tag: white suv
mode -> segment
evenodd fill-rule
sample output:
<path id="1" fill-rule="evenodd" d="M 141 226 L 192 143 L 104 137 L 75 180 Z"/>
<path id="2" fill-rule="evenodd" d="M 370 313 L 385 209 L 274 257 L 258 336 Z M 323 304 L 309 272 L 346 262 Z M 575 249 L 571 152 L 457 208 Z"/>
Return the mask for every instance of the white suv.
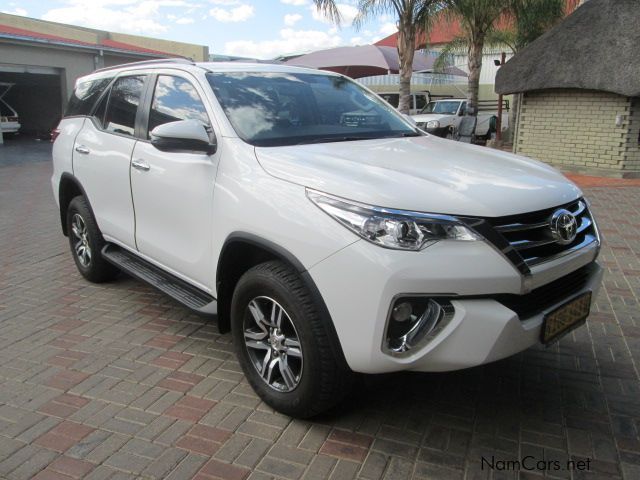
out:
<path id="1" fill-rule="evenodd" d="M 336 404 L 352 384 L 353 372 L 442 371 L 466 368 L 504 358 L 539 343 L 550 343 L 585 321 L 602 279 L 602 268 L 596 263 L 600 242 L 596 225 L 580 190 L 554 169 L 532 160 L 489 149 L 451 142 L 423 133 L 376 95 L 346 77 L 329 72 L 261 64 L 192 63 L 178 60 L 132 64 L 101 70 L 79 80 L 56 134 L 52 183 L 64 234 L 69 237 L 72 255 L 81 274 L 93 283 L 111 280 L 120 269 L 149 283 L 198 312 L 215 315 L 221 333 L 231 330 L 237 356 L 249 382 L 265 402 L 281 412 L 300 417 L 312 416 Z"/>

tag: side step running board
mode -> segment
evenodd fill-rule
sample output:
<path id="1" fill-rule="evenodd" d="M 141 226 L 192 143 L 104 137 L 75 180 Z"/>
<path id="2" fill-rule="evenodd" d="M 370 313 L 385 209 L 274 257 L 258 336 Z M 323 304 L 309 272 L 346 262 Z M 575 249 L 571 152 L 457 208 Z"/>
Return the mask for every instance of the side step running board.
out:
<path id="1" fill-rule="evenodd" d="M 217 314 L 217 303 L 214 297 L 165 271 L 125 249 L 113 244 L 107 244 L 101 252 L 104 259 L 127 273 L 149 284 L 188 307 L 203 314 Z"/>

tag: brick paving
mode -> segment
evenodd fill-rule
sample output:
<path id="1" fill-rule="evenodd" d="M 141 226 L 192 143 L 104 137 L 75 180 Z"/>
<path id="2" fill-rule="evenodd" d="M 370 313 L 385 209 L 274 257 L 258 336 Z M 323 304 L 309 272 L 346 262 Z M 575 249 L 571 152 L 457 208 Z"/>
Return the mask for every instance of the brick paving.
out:
<path id="1" fill-rule="evenodd" d="M 600 258 L 607 271 L 605 285 L 586 328 L 579 329 L 551 348 L 535 348 L 497 363 L 460 372 L 432 374 L 406 373 L 364 378 L 356 394 L 339 409 L 312 421 L 292 420 L 269 409 L 253 393 L 233 356 L 230 335 L 219 335 L 215 326 L 142 283 L 123 276 L 118 282 L 92 286 L 78 275 L 59 225 L 49 183 L 51 171 L 47 148 L 39 145 L 32 150 L 6 149 L 0 157 L 0 218 L 0 477 L 13 480 L 161 478 L 182 479 L 403 479 L 604 478 L 640 479 L 640 308 L 640 187 L 588 188 L 606 242 Z M 589 471 L 539 470 L 515 472 L 482 465 L 481 458 L 503 462 L 527 457 L 546 461 L 589 460 Z"/>

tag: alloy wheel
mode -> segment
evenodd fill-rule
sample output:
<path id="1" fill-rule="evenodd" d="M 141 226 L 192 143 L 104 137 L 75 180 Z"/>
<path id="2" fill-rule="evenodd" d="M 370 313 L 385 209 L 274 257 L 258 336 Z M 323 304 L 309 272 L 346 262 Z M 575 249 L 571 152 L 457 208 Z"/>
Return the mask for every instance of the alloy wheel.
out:
<path id="1" fill-rule="evenodd" d="M 72 232 L 75 238 L 74 247 L 75 253 L 80 263 L 83 267 L 87 267 L 91 264 L 92 252 L 89 244 L 88 231 L 86 224 L 82 216 L 77 213 L 73 215 L 71 226 Z"/>
<path id="2" fill-rule="evenodd" d="M 248 304 L 243 326 L 243 338 L 251 362 L 263 381 L 272 388 L 280 392 L 292 392 L 298 385 L 302 376 L 303 364 L 303 354 L 298 335 L 294 325 L 284 308 L 273 299 L 265 296 L 260 296 L 252 299 Z"/>

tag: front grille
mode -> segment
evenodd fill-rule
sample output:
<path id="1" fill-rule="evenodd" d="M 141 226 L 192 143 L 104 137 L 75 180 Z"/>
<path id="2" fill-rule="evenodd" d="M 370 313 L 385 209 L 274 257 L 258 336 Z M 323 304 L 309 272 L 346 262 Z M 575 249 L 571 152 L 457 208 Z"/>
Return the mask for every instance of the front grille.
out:
<path id="1" fill-rule="evenodd" d="M 493 228 L 517 253 L 523 259 L 525 264 L 530 267 L 551 259 L 559 255 L 582 248 L 597 240 L 597 236 L 594 223 L 585 201 L 580 199 L 573 202 L 557 207 L 529 213 L 496 218 L 487 218 L 486 220 Z M 572 213 L 577 222 L 576 238 L 568 244 L 561 244 L 558 239 L 553 236 L 551 226 L 552 215 L 559 209 L 564 209 Z"/>
<path id="2" fill-rule="evenodd" d="M 517 313 L 520 319 L 524 320 L 538 314 L 563 301 L 569 299 L 585 287 L 597 267 L 592 263 L 559 279 L 533 290 L 529 293 L 524 295 L 508 294 L 497 295 L 492 297 L 511 310 Z"/>

